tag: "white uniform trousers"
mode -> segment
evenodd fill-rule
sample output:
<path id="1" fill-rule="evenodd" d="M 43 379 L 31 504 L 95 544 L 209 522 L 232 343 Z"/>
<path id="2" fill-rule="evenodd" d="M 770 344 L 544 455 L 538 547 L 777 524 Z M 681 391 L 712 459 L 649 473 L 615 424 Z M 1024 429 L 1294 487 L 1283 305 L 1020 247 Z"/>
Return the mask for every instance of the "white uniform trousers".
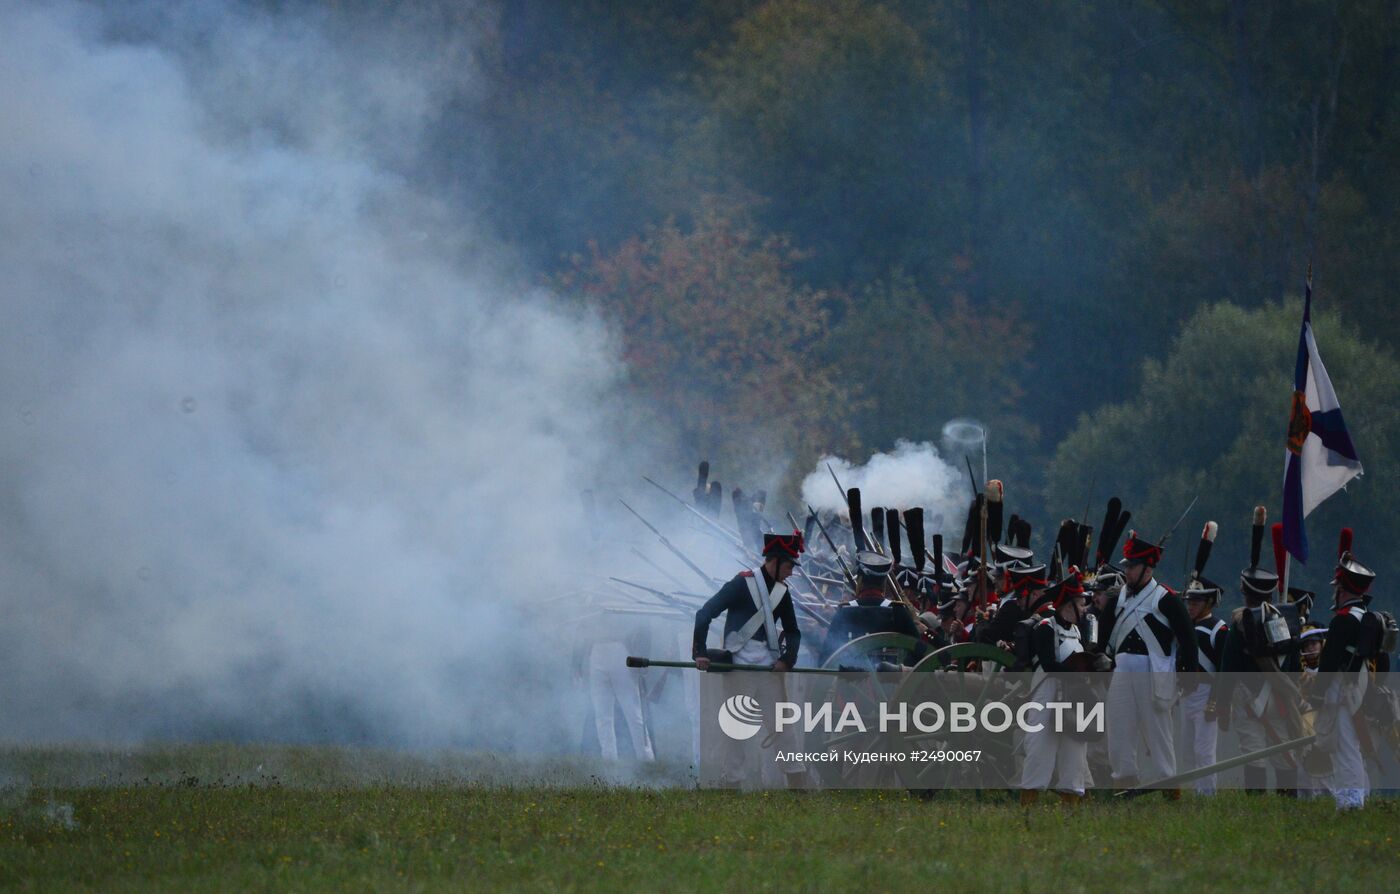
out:
<path id="1" fill-rule="evenodd" d="M 633 746 L 633 752 L 639 760 L 652 761 L 654 756 L 643 716 L 637 671 L 626 667 L 626 647 L 620 642 L 599 642 L 592 646 L 589 665 L 590 694 L 594 711 L 597 736 L 603 758 L 616 761 L 619 756 L 615 728 L 614 705 L 621 709 Z"/>
<path id="2" fill-rule="evenodd" d="M 1336 735 L 1332 738 L 1335 744 L 1331 753 L 1333 773 L 1323 781 L 1327 789 L 1334 797 L 1338 810 L 1358 809 L 1363 807 L 1369 790 L 1369 785 L 1364 758 L 1356 728 L 1358 721 L 1348 710 L 1340 691 L 1341 681 L 1333 681 L 1326 698 L 1327 704 L 1325 710 L 1336 712 Z"/>
<path id="3" fill-rule="evenodd" d="M 1203 682 L 1182 698 L 1182 737 L 1189 750 L 1186 765 L 1182 767 L 1182 773 L 1214 764 L 1217 760 L 1218 725 L 1216 720 L 1207 721 L 1204 716 L 1206 704 L 1209 700 L 1211 685 Z M 1196 780 L 1193 788 L 1198 794 L 1213 795 L 1216 790 L 1216 774 Z"/>
<path id="4" fill-rule="evenodd" d="M 1234 687 L 1232 698 L 1232 724 L 1238 738 L 1241 754 L 1253 752 L 1281 743 L 1279 719 L 1273 719 L 1273 725 L 1266 729 L 1265 723 L 1254 715 L 1253 706 L 1258 692 L 1252 692 L 1240 683 Z M 1279 754 L 1271 758 L 1254 761 L 1245 766 L 1262 769 L 1271 764 L 1277 769 L 1289 769 L 1292 765 L 1288 754 Z M 1266 701 L 1265 712 L 1273 711 L 1272 701 Z"/>
<path id="5" fill-rule="evenodd" d="M 1087 756 L 1088 742 L 1053 730 L 1055 712 L 1044 707 L 1026 712 L 1027 725 L 1032 728 L 1024 732 L 1024 751 L 1020 788 L 1027 790 L 1046 790 L 1053 785 L 1056 790 L 1083 795 L 1089 783 Z M 1043 704 L 1057 700 L 1058 680 L 1048 679 L 1036 690 L 1033 700 Z M 1036 725 L 1043 726 L 1040 730 L 1033 730 Z"/>
<path id="6" fill-rule="evenodd" d="M 743 742 L 727 742 L 722 763 L 721 782 L 722 786 L 748 790 L 779 787 L 786 784 L 785 774 L 806 771 L 805 763 L 798 761 L 778 762 L 776 758 L 779 752 L 801 751 L 802 737 L 799 730 L 791 726 L 776 736 L 766 719 L 773 714 L 772 704 L 787 699 L 784 674 L 756 672 L 728 672 L 722 675 L 725 698 L 742 693 L 752 695 L 763 707 L 765 721 L 762 728 L 754 738 Z M 762 641 L 751 639 L 734 653 L 734 662 L 741 664 L 771 665 L 779 656 Z"/>
<path id="7" fill-rule="evenodd" d="M 1172 724 L 1171 703 L 1154 695 L 1154 677 L 1161 673 L 1170 673 L 1170 658 L 1159 660 L 1157 673 L 1153 673 L 1153 660 L 1146 655 L 1119 654 L 1112 674 L 1106 703 L 1105 716 L 1110 767 L 1114 782 L 1132 778 L 1144 783 L 1175 775 L 1174 738 Z M 1138 771 L 1138 749 L 1140 740 L 1146 743 L 1155 776 L 1143 780 Z"/>

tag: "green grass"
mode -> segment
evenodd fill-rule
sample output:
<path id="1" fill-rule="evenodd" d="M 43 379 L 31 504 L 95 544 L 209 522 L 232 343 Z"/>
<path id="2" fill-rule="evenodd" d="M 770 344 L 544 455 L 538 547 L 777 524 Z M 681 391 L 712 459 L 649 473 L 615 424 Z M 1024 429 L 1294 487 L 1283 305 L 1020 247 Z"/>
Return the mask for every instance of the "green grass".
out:
<path id="1" fill-rule="evenodd" d="M 1396 890 L 1400 867 L 1400 804 L 1378 800 L 1363 813 L 1337 816 L 1329 801 L 1296 802 L 1233 793 L 1170 804 L 1153 797 L 1130 803 L 1095 801 L 1072 810 L 1047 802 L 1025 811 L 1000 792 L 978 799 L 966 792 L 923 803 L 894 792 L 740 793 L 663 789 L 478 784 L 436 775 L 367 784 L 343 776 L 345 766 L 389 768 L 394 759 L 329 749 L 262 749 L 253 757 L 295 756 L 308 778 L 221 781 L 208 773 L 219 754 L 240 762 L 247 749 L 190 749 L 183 754 L 199 772 L 139 785 L 122 778 L 73 788 L 13 780 L 47 766 L 55 783 L 82 761 L 68 753 L 11 751 L 0 756 L 0 768 L 12 781 L 0 810 L 0 887 L 39 890 L 319 891 L 372 890 L 589 890 L 1132 891 L 1325 891 L 1341 877 L 1356 891 Z M 182 750 L 168 749 L 144 757 L 174 772 Z"/>

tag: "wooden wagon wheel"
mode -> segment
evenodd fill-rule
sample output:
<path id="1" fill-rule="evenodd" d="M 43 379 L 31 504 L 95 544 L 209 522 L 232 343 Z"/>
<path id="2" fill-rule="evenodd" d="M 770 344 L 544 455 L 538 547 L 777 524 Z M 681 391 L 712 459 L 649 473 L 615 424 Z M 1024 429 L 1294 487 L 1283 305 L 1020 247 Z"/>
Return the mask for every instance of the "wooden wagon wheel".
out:
<path id="1" fill-rule="evenodd" d="M 887 699 L 897 684 L 892 682 L 889 675 L 876 673 L 882 661 L 901 665 L 917 652 L 920 644 L 915 638 L 899 633 L 882 632 L 864 635 L 847 642 L 831 654 L 823 664 L 823 669 L 849 671 L 838 679 L 831 692 L 834 710 L 839 714 L 847 703 L 854 703 L 864 718 L 875 716 L 880 703 Z M 821 748 L 866 751 L 874 750 L 882 744 L 878 731 L 871 729 L 866 731 L 853 731 L 834 734 L 821 739 Z M 816 768 L 817 775 L 832 785 L 849 786 L 856 774 L 855 768 L 842 764 L 824 764 Z"/>
<path id="2" fill-rule="evenodd" d="M 930 691 L 936 691 L 941 702 L 970 702 L 977 710 L 993 696 L 1004 697 L 1009 694 L 1000 674 L 1014 665 L 1015 659 L 1011 653 L 992 645 L 976 643 L 960 643 L 939 649 L 922 660 L 900 686 L 894 698 L 907 703 L 926 699 Z M 1013 755 L 1014 741 L 1009 733 L 990 736 L 976 764 L 953 761 L 912 760 L 898 765 L 902 784 L 914 791 L 942 790 L 975 781 L 979 788 L 1008 787 L 1015 772 Z M 899 735 L 900 747 L 909 754 L 940 751 L 947 742 L 947 732 L 925 733 L 911 726 Z M 982 670 L 969 673 L 967 667 L 974 661 Z M 931 679 L 926 673 L 938 674 Z"/>

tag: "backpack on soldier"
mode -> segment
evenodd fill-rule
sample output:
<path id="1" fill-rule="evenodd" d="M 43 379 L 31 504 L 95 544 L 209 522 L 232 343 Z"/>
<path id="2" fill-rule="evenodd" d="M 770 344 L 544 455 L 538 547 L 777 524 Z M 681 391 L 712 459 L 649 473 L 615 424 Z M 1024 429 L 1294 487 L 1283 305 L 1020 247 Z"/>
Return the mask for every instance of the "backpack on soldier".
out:
<path id="1" fill-rule="evenodd" d="M 1388 654 L 1394 651 L 1400 638 L 1400 628 L 1394 615 L 1387 611 L 1368 610 L 1362 616 L 1356 650 L 1356 654 L 1363 659 L 1373 659 L 1382 654 Z"/>
<path id="2" fill-rule="evenodd" d="M 1269 601 L 1255 607 L 1242 609 L 1241 625 L 1244 636 L 1244 652 L 1252 658 L 1274 658 L 1287 654 L 1296 644 L 1295 636 L 1285 615 Z"/>
<path id="3" fill-rule="evenodd" d="M 1038 616 L 1034 616 L 1017 622 L 1013 630 L 1012 643 L 1012 653 L 1015 659 L 1010 671 L 1029 671 L 1032 667 L 1034 660 L 1032 641 L 1032 632 L 1043 618 Z"/>

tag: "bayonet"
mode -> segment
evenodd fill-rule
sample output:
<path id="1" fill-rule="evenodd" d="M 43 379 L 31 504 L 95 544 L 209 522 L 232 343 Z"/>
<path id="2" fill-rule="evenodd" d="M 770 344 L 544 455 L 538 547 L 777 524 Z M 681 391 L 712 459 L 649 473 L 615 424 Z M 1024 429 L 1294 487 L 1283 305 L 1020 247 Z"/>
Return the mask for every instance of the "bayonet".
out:
<path id="1" fill-rule="evenodd" d="M 707 574 L 686 556 L 652 525 L 634 509 L 619 497 L 619 502 L 651 531 L 663 545 L 685 564 L 709 586 L 719 587 L 720 582 Z"/>

